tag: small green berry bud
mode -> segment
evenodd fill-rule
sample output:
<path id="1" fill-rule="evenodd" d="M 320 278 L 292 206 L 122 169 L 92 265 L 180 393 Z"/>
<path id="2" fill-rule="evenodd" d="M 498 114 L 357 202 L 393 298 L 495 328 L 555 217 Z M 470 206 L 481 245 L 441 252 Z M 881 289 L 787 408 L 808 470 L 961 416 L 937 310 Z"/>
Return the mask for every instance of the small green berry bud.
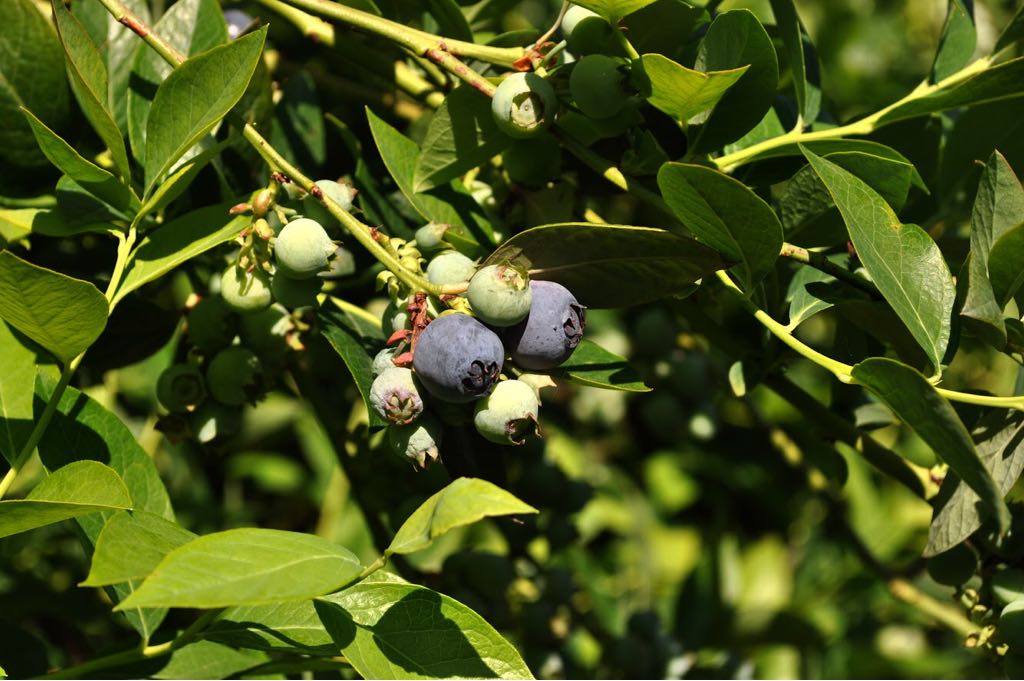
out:
<path id="1" fill-rule="evenodd" d="M 416 230 L 415 240 L 420 249 L 426 252 L 431 252 L 440 249 L 446 245 L 443 239 L 444 234 L 452 226 L 442 223 L 430 222 Z"/>
<path id="2" fill-rule="evenodd" d="M 273 301 L 273 295 L 270 288 L 269 276 L 262 270 L 257 268 L 250 272 L 233 264 L 227 268 L 221 278 L 221 294 L 224 301 L 232 310 L 242 314 L 247 314 L 257 312 L 267 308 Z"/>
<path id="3" fill-rule="evenodd" d="M 435 256 L 427 266 L 427 278 L 432 284 L 441 285 L 453 285 L 468 282 L 473 276 L 476 270 L 475 262 L 463 254 L 456 251 L 445 251 Z"/>
<path id="4" fill-rule="evenodd" d="M 387 435 L 388 444 L 394 452 L 407 458 L 420 468 L 425 469 L 434 461 L 438 460 L 440 456 L 439 447 L 441 443 L 443 431 L 443 426 L 437 419 L 429 414 L 424 414 L 417 422 L 406 425 L 394 425 L 388 428 Z"/>
<path id="5" fill-rule="evenodd" d="M 474 415 L 474 424 L 477 430 L 484 438 L 499 444 L 522 445 L 530 431 L 537 432 L 537 420 L 539 405 L 536 393 L 530 385 L 517 380 L 506 380 L 497 384 L 491 394 L 480 400 L 476 407 Z"/>

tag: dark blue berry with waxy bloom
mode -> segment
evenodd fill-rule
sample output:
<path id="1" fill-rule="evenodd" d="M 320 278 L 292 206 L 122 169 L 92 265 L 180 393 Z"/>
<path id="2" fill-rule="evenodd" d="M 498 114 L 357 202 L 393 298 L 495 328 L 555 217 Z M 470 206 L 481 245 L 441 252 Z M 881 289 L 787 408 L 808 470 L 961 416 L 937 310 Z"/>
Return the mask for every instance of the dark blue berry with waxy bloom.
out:
<path id="1" fill-rule="evenodd" d="M 498 336 L 475 318 L 462 314 L 450 314 L 439 317 L 426 326 L 419 338 L 414 352 L 413 363 L 416 373 L 426 388 L 436 397 L 451 402 L 468 402 L 488 394 L 501 372 L 504 356 L 504 349 Z"/>
<path id="2" fill-rule="evenodd" d="M 532 291 L 532 301 L 529 314 L 522 322 L 508 329 L 505 335 L 506 343 L 514 361 L 523 368 L 534 370 L 544 370 L 553 368 L 565 362 L 582 340 L 585 324 L 585 309 L 566 287 L 554 282 L 532 280 L 530 284 Z"/>

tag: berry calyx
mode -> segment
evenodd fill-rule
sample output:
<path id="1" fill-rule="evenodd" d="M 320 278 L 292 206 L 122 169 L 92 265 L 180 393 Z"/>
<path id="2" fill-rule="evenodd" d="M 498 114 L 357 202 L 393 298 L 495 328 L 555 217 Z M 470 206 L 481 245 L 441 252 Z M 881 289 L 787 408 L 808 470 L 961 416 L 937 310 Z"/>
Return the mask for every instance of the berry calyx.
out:
<path id="1" fill-rule="evenodd" d="M 394 452 L 407 458 L 420 468 L 425 469 L 433 462 L 440 458 L 439 448 L 442 440 L 443 426 L 437 418 L 429 414 L 424 414 L 417 422 L 411 424 L 391 426 L 387 432 L 387 440 L 390 447 Z"/>
<path id="2" fill-rule="evenodd" d="M 205 398 L 207 394 L 205 383 L 201 372 L 196 366 L 189 364 L 177 364 L 169 367 L 162 372 L 157 381 L 157 399 L 167 410 L 173 413 L 185 413 L 201 403 Z"/>
<path id="3" fill-rule="evenodd" d="M 498 86 L 492 99 L 492 114 L 499 128 L 511 137 L 525 138 L 537 135 L 550 126 L 558 109 L 558 101 L 553 88 L 547 81 L 534 73 L 519 72 L 508 77 Z"/>
<path id="4" fill-rule="evenodd" d="M 372 382 L 370 392 L 370 401 L 374 409 L 389 423 L 402 425 L 411 423 L 422 413 L 424 406 L 411 370 L 405 368 L 396 367 L 386 369 Z"/>

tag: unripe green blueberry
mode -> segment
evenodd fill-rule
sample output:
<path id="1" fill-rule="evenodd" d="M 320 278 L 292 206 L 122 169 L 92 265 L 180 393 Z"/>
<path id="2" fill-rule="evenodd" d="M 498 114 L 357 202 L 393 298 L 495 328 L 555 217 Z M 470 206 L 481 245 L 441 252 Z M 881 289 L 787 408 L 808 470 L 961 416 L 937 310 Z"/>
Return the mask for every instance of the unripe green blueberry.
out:
<path id="1" fill-rule="evenodd" d="M 468 282 L 473 276 L 476 270 L 475 262 L 458 251 L 445 251 L 434 257 L 427 266 L 427 278 L 434 285 L 453 285 Z"/>
<path id="2" fill-rule="evenodd" d="M 561 173 L 561 164 L 562 156 L 561 147 L 549 134 L 536 138 L 516 141 L 502 152 L 503 166 L 511 181 L 528 187 L 540 187 L 551 181 L 557 180 Z"/>
<path id="3" fill-rule="evenodd" d="M 466 295 L 477 317 L 489 325 L 500 327 L 511 326 L 524 319 L 529 313 L 532 300 L 532 294 L 528 278 L 522 271 L 511 265 L 502 264 L 485 266 L 477 271 L 471 279 Z"/>
<path id="4" fill-rule="evenodd" d="M 487 439 L 495 443 L 521 445 L 530 431 L 537 432 L 537 419 L 539 404 L 536 393 L 532 387 L 518 380 L 507 380 L 498 383 L 490 394 L 479 401 L 474 412 L 474 424 L 478 432 Z"/>
<path id="5" fill-rule="evenodd" d="M 343 184 L 332 180 L 323 179 L 314 182 L 324 196 L 331 199 L 346 211 L 351 211 L 356 191 L 350 184 Z M 333 225 L 338 224 L 336 220 L 318 198 L 308 193 L 302 200 L 302 211 L 306 217 L 324 225 Z"/>
<path id="6" fill-rule="evenodd" d="M 500 129 L 511 137 L 524 138 L 535 136 L 550 126 L 558 109 L 558 101 L 553 88 L 546 80 L 531 72 L 518 72 L 509 76 L 498 86 L 492 99 L 492 113 Z"/>
<path id="7" fill-rule="evenodd" d="M 422 252 L 432 252 L 444 247 L 446 245 L 443 239 L 445 232 L 450 229 L 450 225 L 442 223 L 430 222 L 416 230 L 415 239 L 417 245 Z"/>
<path id="8" fill-rule="evenodd" d="M 421 468 L 425 468 L 434 461 L 438 460 L 440 455 L 439 448 L 442 440 L 443 426 L 437 418 L 429 414 L 423 414 L 415 423 L 404 425 L 394 425 L 388 428 L 387 435 L 388 444 L 394 452 L 409 459 Z"/>
<path id="9" fill-rule="evenodd" d="M 336 247 L 320 223 L 308 218 L 300 218 L 285 225 L 274 244 L 275 261 L 281 274 L 295 278 L 309 278 L 328 268 L 330 256 L 334 253 Z"/>
<path id="10" fill-rule="evenodd" d="M 394 346 L 390 346 L 382 349 L 374 356 L 372 367 L 372 371 L 375 376 L 379 375 L 389 369 L 397 367 L 393 361 L 394 357 L 398 355 L 398 348 Z"/>
<path id="11" fill-rule="evenodd" d="M 628 101 L 630 93 L 627 87 L 628 80 L 624 61 L 604 55 L 595 54 L 584 57 L 574 65 L 570 78 L 570 92 L 578 108 L 587 116 L 594 119 L 604 119 L 613 117 L 621 111 Z"/>
<path id="12" fill-rule="evenodd" d="M 384 419 L 393 424 L 403 425 L 411 423 L 422 413 L 424 406 L 411 369 L 395 367 L 387 369 L 375 378 L 370 388 L 370 401 L 372 406 Z"/>
<path id="13" fill-rule="evenodd" d="M 189 416 L 189 426 L 196 440 L 205 444 L 217 439 L 228 438 L 240 431 L 242 422 L 242 409 L 237 406 L 229 406 L 208 399 Z"/>
<path id="14" fill-rule="evenodd" d="M 236 333 L 237 317 L 234 316 L 222 297 L 216 296 L 210 296 L 201 299 L 187 314 L 187 336 L 192 345 L 207 353 L 211 354 L 225 347 L 230 344 Z"/>
<path id="15" fill-rule="evenodd" d="M 993 594 L 998 601 L 1002 603 L 1008 603 L 1019 600 L 1024 600 L 1024 570 L 1017 568 L 1006 568 L 995 573 L 992 578 L 991 582 Z"/>
<path id="16" fill-rule="evenodd" d="M 585 55 L 607 51 L 612 44 L 613 30 L 608 20 L 592 11 L 577 5 L 570 5 L 561 23 L 561 31 L 568 44 L 570 50 L 577 55 Z"/>
<path id="17" fill-rule="evenodd" d="M 407 304 L 407 299 L 401 299 L 398 301 L 390 301 L 382 314 L 382 331 L 385 338 L 388 338 L 396 331 L 409 328 L 409 316 L 406 308 Z"/>
<path id="18" fill-rule="evenodd" d="M 217 401 L 226 405 L 239 405 L 253 401 L 260 396 L 263 390 L 263 366 L 257 355 L 247 348 L 240 346 L 232 346 L 218 353 L 211 361 L 207 369 L 206 377 L 210 395 Z"/>
<path id="19" fill-rule="evenodd" d="M 175 413 L 186 413 L 189 409 L 198 405 L 205 399 L 207 393 L 204 380 L 201 372 L 196 366 L 189 364 L 175 364 L 164 370 L 158 378 L 157 387 L 157 399 L 169 411 Z"/>
<path id="20" fill-rule="evenodd" d="M 978 560 L 973 550 L 965 544 L 958 544 L 952 548 L 928 559 L 926 567 L 929 575 L 938 583 L 949 586 L 959 586 L 967 582 L 974 574 L 978 566 Z"/>
<path id="21" fill-rule="evenodd" d="M 256 269 L 251 272 L 247 272 L 242 268 L 232 264 L 226 269 L 221 278 L 221 296 L 229 308 L 241 314 L 248 314 L 257 312 L 265 309 L 273 303 L 273 295 L 270 288 L 269 276 L 262 269 Z"/>
<path id="22" fill-rule="evenodd" d="M 323 286 L 322 280 L 318 277 L 314 277 L 303 279 L 296 279 L 276 273 L 271 280 L 271 290 L 275 300 L 290 309 L 315 306 L 317 302 L 317 297 Z"/>
<path id="23" fill-rule="evenodd" d="M 288 336 L 296 330 L 295 324 L 287 310 L 282 305 L 273 305 L 264 311 L 243 317 L 240 324 L 239 333 L 242 345 L 259 356 L 265 371 L 276 371 L 285 365 L 290 348 Z"/>
<path id="24" fill-rule="evenodd" d="M 356 265 L 353 253 L 339 244 L 333 254 L 329 259 L 329 266 L 327 271 L 321 272 L 317 275 L 322 279 L 331 280 L 343 278 L 354 274 L 356 270 Z"/>

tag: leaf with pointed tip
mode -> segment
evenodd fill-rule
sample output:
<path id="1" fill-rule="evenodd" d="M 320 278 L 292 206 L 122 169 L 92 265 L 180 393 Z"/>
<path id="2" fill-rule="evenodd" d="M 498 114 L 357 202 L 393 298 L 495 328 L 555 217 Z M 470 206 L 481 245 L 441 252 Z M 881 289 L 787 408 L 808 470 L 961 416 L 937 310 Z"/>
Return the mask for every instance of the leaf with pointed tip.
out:
<path id="1" fill-rule="evenodd" d="M 648 392 L 652 390 L 645 383 L 634 367 L 624 358 L 589 340 L 583 340 L 567 361 L 551 372 L 580 385 L 627 392 Z"/>
<path id="2" fill-rule="evenodd" d="M 58 469 L 48 476 L 31 491 L 25 499 L 0 501 L 0 537 L 5 537 L 86 514 L 131 508 L 132 500 L 124 483 L 114 470 L 95 461 L 78 461 Z"/>
<path id="3" fill-rule="evenodd" d="M 107 299 L 91 284 L 29 263 L 8 252 L 0 252 L 0 317 L 46 349 L 63 362 L 68 362 L 89 347 L 101 333 L 106 324 L 108 309 Z"/>
<path id="4" fill-rule="evenodd" d="M 938 82 L 948 77 L 967 65 L 974 53 L 977 41 L 977 37 L 973 14 L 973 0 L 949 0 L 946 18 L 931 72 L 931 83 Z"/>
<path id="5" fill-rule="evenodd" d="M 347 590 L 315 600 L 315 607 L 326 631 L 331 635 L 336 647 L 364 678 L 416 679 L 471 678 L 532 679 L 532 674 L 516 649 L 476 612 L 452 598 L 385 573 L 377 573 Z"/>
<path id="6" fill-rule="evenodd" d="M 36 372 L 36 354 L 6 322 L 0 320 L 0 454 L 9 462 L 13 462 L 30 436 L 34 424 L 33 413 L 33 396 Z"/>
<path id="7" fill-rule="evenodd" d="M 703 166 L 679 163 L 666 163 L 658 173 L 658 184 L 662 194 L 669 206 L 685 227 L 701 241 L 737 263 L 736 270 L 742 288 L 749 293 L 753 288 L 773 267 L 778 257 L 783 241 L 782 225 L 771 207 L 744 184 L 717 170 Z"/>
<path id="8" fill-rule="evenodd" d="M 565 223 L 539 226 L 521 232 L 505 242 L 486 259 L 484 264 L 499 264 L 506 261 L 523 265 L 535 279 L 556 281 L 569 289 L 580 302 L 589 307 L 602 308 L 636 305 L 688 291 L 694 282 L 728 265 L 717 253 L 692 239 L 659 229 L 617 225 L 595 225 L 588 223 Z"/>
<path id="9" fill-rule="evenodd" d="M 806 33 L 800 20 L 793 0 L 771 0 L 772 11 L 787 54 L 797 107 L 804 125 L 810 125 L 816 121 L 820 106 L 821 96 L 819 77 L 819 65 L 814 51 L 806 37 Z"/>
<path id="10" fill-rule="evenodd" d="M 242 97 L 261 57 L 267 30 L 266 26 L 232 42 L 190 58 L 174 70 L 159 87 L 153 101 L 146 127 L 146 153 L 145 170 L 147 195 L 180 158 L 211 130 Z"/>
<path id="11" fill-rule="evenodd" d="M 685 121 L 714 107 L 732 85 L 738 81 L 749 69 L 749 65 L 727 70 L 706 72 L 690 69 L 660 54 L 644 54 L 638 64 L 634 64 L 633 80 L 640 92 L 654 107 L 675 118 Z"/>
<path id="12" fill-rule="evenodd" d="M 614 22 L 621 18 L 639 10 L 653 3 L 656 0 L 575 0 L 574 3 L 590 10 Z"/>
<path id="13" fill-rule="evenodd" d="M 64 5 L 63 0 L 51 0 L 59 36 L 66 54 L 68 75 L 74 93 L 85 116 L 111 153 L 113 162 L 122 178 L 130 181 L 131 173 L 123 137 L 107 105 L 108 73 L 100 55 L 86 30 Z"/>
<path id="14" fill-rule="evenodd" d="M 104 586 L 147 577 L 170 551 L 194 539 L 196 535 L 162 516 L 144 511 L 137 511 L 116 513 L 107 520 L 96 540 L 88 576 L 79 586 Z"/>
<path id="15" fill-rule="evenodd" d="M 248 650 L 239 650 L 210 641 L 200 640 L 175 649 L 166 665 L 151 676 L 156 679 L 220 679 L 237 678 L 244 672 L 265 663 L 269 659 L 264 653 Z"/>
<path id="16" fill-rule="evenodd" d="M 916 225 L 904 225 L 881 196 L 862 180 L 836 164 L 805 149 L 805 155 L 833 198 L 843 218 L 858 255 L 880 292 L 925 352 L 937 374 L 950 339 L 952 310 L 956 295 L 952 277 L 941 251 L 929 234 Z"/>
<path id="17" fill-rule="evenodd" d="M 1002 534 L 1009 530 L 1010 516 L 1001 491 L 983 462 L 967 430 L 952 407 L 918 371 L 897 361 L 885 358 L 869 358 L 854 366 L 852 376 L 855 382 L 864 386 L 874 394 L 944 460 L 979 497 L 987 515 L 993 518 Z"/>
<path id="18" fill-rule="evenodd" d="M 539 512 L 535 508 L 523 502 L 510 493 L 484 480 L 464 477 L 457 479 L 425 501 L 401 526 L 386 551 L 386 555 L 414 553 L 427 547 L 438 537 L 455 528 L 474 523 L 486 517 Z"/>
<path id="19" fill-rule="evenodd" d="M 992 50 L 992 54 L 996 54 L 1004 49 L 1024 37 L 1024 5 L 1022 5 L 1007 24 L 999 36 Z"/>
<path id="20" fill-rule="evenodd" d="M 384 427 L 388 424 L 371 405 L 369 395 L 374 376 L 373 371 L 373 357 L 384 345 L 385 339 L 379 326 L 374 326 L 359 317 L 333 305 L 325 305 L 319 309 L 319 318 L 321 325 L 321 332 L 342 359 L 352 375 L 355 383 L 368 409 L 369 427 L 374 430 Z"/>
<path id="21" fill-rule="evenodd" d="M 362 568 L 355 556 L 342 547 L 314 535 L 260 528 L 241 528 L 202 536 L 169 552 L 140 586 L 114 609 L 165 607 L 212 608 L 236 605 L 270 603 L 316 597 L 338 589 L 356 577 Z"/>

